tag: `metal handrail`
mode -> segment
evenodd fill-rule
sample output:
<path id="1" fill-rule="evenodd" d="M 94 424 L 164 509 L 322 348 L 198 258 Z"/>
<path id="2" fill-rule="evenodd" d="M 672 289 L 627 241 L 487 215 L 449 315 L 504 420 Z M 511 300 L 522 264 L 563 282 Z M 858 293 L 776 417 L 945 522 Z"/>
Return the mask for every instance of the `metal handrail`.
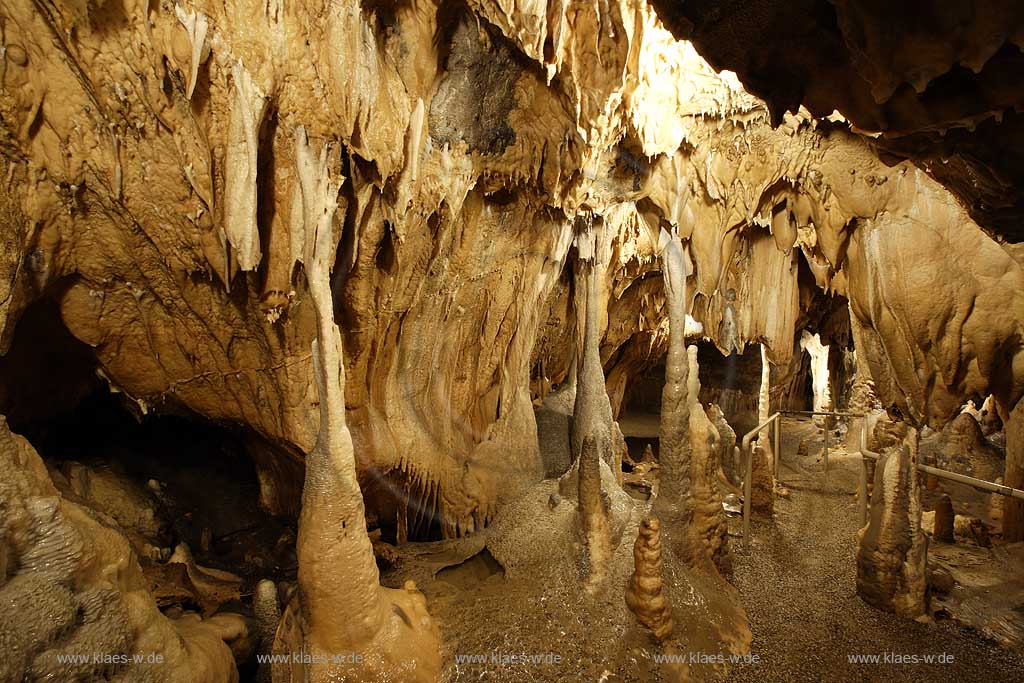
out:
<path id="1" fill-rule="evenodd" d="M 858 413 L 834 411 L 810 411 L 782 410 L 774 413 L 766 420 L 747 433 L 742 440 L 742 452 L 746 457 L 744 486 L 743 521 L 743 531 L 744 543 L 748 542 L 749 536 L 752 472 L 752 463 L 751 440 L 758 434 L 771 425 L 775 425 L 773 436 L 774 445 L 772 457 L 772 474 L 777 478 L 780 455 L 782 419 L 783 415 L 806 415 L 811 416 L 820 415 L 825 416 L 823 461 L 825 474 L 829 472 L 829 440 L 830 418 L 835 417 L 846 417 L 851 418 L 864 417 L 864 413 Z M 866 478 L 866 466 L 862 468 Z"/>
<path id="2" fill-rule="evenodd" d="M 977 489 L 1008 497 L 1024 500 L 1024 490 L 1014 488 L 923 464 L 919 462 L 916 466 L 916 470 L 944 479 L 971 486 Z M 861 432 L 860 443 L 861 447 L 862 465 L 860 477 L 860 485 L 858 497 L 862 526 L 867 523 L 867 458 L 877 461 L 882 457 L 879 453 L 867 450 L 867 423 L 866 419 Z"/>

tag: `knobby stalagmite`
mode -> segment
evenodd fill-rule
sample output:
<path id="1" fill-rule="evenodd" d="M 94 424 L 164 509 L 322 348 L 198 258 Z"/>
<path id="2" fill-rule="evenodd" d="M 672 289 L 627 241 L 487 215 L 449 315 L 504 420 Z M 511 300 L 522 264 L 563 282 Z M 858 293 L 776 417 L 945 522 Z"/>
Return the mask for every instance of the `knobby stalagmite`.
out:
<path id="1" fill-rule="evenodd" d="M 659 519 L 652 517 L 647 517 L 641 521 L 633 552 L 634 570 L 627 587 L 625 597 L 627 605 L 641 624 L 651 630 L 656 640 L 660 642 L 665 640 L 672 634 L 673 628 L 672 610 L 663 591 L 662 567 L 662 550 Z"/>

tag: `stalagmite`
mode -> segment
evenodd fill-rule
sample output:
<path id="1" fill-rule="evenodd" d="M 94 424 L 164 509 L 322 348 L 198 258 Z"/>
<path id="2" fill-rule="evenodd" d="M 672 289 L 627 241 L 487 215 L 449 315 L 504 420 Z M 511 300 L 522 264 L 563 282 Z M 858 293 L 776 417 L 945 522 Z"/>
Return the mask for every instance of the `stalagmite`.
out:
<path id="1" fill-rule="evenodd" d="M 989 497 L 988 512 L 989 523 L 991 524 L 997 533 L 1002 534 L 1003 525 L 1003 521 L 1005 514 L 1005 506 L 1007 498 L 996 493 L 991 493 Z M 1003 477 L 995 478 L 994 484 L 1003 484 Z"/>
<path id="2" fill-rule="evenodd" d="M 832 402 L 829 381 L 828 359 L 829 355 L 829 345 L 823 345 L 818 334 L 813 335 L 804 329 L 799 346 L 811 356 L 811 371 L 813 390 L 813 411 L 828 411 L 832 409 Z"/>
<path id="3" fill-rule="evenodd" d="M 586 555 L 585 561 L 586 583 L 588 590 L 595 590 L 606 576 L 608 560 L 611 554 L 611 535 L 606 504 L 601 488 L 601 468 L 612 448 L 609 422 L 604 419 L 602 408 L 607 399 L 598 343 L 599 336 L 597 302 L 598 272 L 595 264 L 581 264 L 584 271 L 585 299 L 583 352 L 573 414 L 572 433 L 572 445 L 580 449 L 573 454 L 577 462 L 578 490 L 578 513 Z"/>
<path id="4" fill-rule="evenodd" d="M 641 521 L 633 550 L 634 570 L 627 587 L 625 595 L 626 604 L 641 624 L 651 630 L 656 640 L 660 642 L 665 640 L 672 634 L 673 626 L 672 611 L 663 590 L 662 567 L 662 548 L 660 534 L 660 521 L 655 517 L 647 517 Z"/>
<path id="5" fill-rule="evenodd" d="M 750 453 L 751 461 L 751 509 L 763 515 L 772 516 L 774 509 L 775 478 L 770 466 L 773 458 L 772 447 L 769 430 L 762 430 L 751 445 Z M 760 388 L 758 396 L 758 420 L 761 425 L 770 418 L 770 366 L 764 344 L 760 345 L 762 366 Z"/>
<path id="6" fill-rule="evenodd" d="M 711 404 L 705 411 L 708 418 L 717 429 L 719 437 L 718 454 L 716 458 L 719 471 L 718 477 L 724 489 L 722 494 L 731 493 L 739 495 L 739 491 L 737 487 L 734 456 L 734 450 L 736 446 L 736 433 L 726 419 L 722 409 L 716 404 Z"/>
<path id="7" fill-rule="evenodd" d="M 925 613 L 925 574 L 927 539 L 921 528 L 920 486 L 915 471 L 917 460 L 917 432 L 903 423 L 895 423 L 893 436 L 900 439 L 895 445 L 886 448 L 876 470 L 874 490 L 871 502 L 869 523 L 858 532 L 859 544 L 857 555 L 857 592 L 864 601 L 877 608 L 911 618 L 922 617 Z"/>
<path id="8" fill-rule="evenodd" d="M 937 541 L 945 543 L 955 543 L 954 531 L 955 514 L 951 498 L 943 493 L 935 510 L 933 532 L 933 538 Z"/>
<path id="9" fill-rule="evenodd" d="M 760 641 L 784 630 L 765 629 L 760 601 L 787 598 L 747 579 L 791 560 L 790 549 L 851 550 L 855 451 L 882 411 L 930 433 L 919 454 L 981 453 L 991 465 L 962 469 L 985 480 L 1002 473 L 1000 417 L 1007 419 L 1006 483 L 1024 488 L 1024 228 L 1021 87 L 1024 10 L 1005 0 L 945 3 L 923 22 L 904 3 L 664 0 L 408 2 L 4 0 L 0 19 L 0 413 L 40 449 L 30 457 L 6 428 L 0 437 L 0 679 L 113 680 L 228 683 L 253 671 L 249 611 L 260 616 L 259 650 L 287 655 L 260 679 L 418 681 L 495 678 L 493 666 L 466 672 L 452 655 L 504 648 L 557 650 L 560 637 L 573 647 L 562 666 L 501 673 L 496 678 L 538 681 L 682 678 L 635 641 L 634 607 L 661 637 L 671 615 L 678 646 L 743 653 L 752 641 L 739 600 L 750 600 Z M 752 551 L 738 556 L 738 591 L 722 579 L 730 564 L 721 494 L 732 515 L 736 429 L 741 436 L 776 410 L 827 407 L 824 348 L 832 351 L 832 404 L 846 406 L 849 352 L 856 347 L 855 410 L 872 415 L 853 425 L 828 482 L 787 452 L 794 488 L 774 506 L 775 435 L 764 429 L 749 454 L 752 510 L 778 517 L 753 529 Z M 913 468 L 919 451 L 900 437 L 876 471 L 871 521 L 860 536 L 859 591 L 870 603 L 908 615 L 920 614 L 923 546 Z M 146 537 L 85 500 L 63 463 L 92 451 L 112 466 L 127 451 L 166 509 L 167 524 Z M 81 642 L 122 654 L 150 649 L 168 656 L 161 671 L 61 669 L 55 655 Z M 632 446 L 658 436 L 662 438 L 618 487 L 627 424 Z M 618 598 L 630 571 L 627 535 L 647 513 L 659 516 L 641 528 L 630 604 Z M 198 492 L 174 510 L 176 479 L 194 459 Z M 1024 506 L 1006 500 L 1007 540 L 1024 539 Z M 983 497 L 951 487 L 958 510 L 979 514 Z M 980 429 L 958 414 L 965 401 L 985 396 Z M 790 657 L 778 656 L 754 676 L 783 680 Z M 294 654 L 362 656 L 362 663 L 295 660 Z M 663 585 L 646 586 L 663 535 Z M 826 618 L 845 619 L 841 604 L 811 598 L 791 606 L 836 608 Z M 248 590 L 251 577 L 280 579 L 280 606 L 268 581 Z M 692 667 L 695 681 L 731 676 Z M 948 426 L 948 450 L 930 448 Z M 802 574 L 780 565 L 782 585 Z"/>
<path id="10" fill-rule="evenodd" d="M 1006 486 L 1024 490 L 1024 398 L 1014 407 L 1005 423 L 1006 437 L 1006 463 L 1004 480 Z M 1015 542 L 1024 540 L 1024 501 L 1014 498 L 1006 498 L 1003 507 L 1003 537 L 1006 542 Z"/>
<path id="11" fill-rule="evenodd" d="M 258 626 L 258 640 L 257 651 L 261 658 L 258 662 L 256 683 L 271 683 L 273 671 L 269 656 L 272 655 L 275 637 L 280 622 L 281 614 L 277 588 L 273 581 L 264 579 L 257 584 L 253 602 L 253 607 Z"/>
<path id="12" fill-rule="evenodd" d="M 274 653 L 289 655 L 300 650 L 318 656 L 309 662 L 293 658 L 274 672 L 274 681 L 334 680 L 375 681 L 396 675 L 400 680 L 423 682 L 438 680 L 440 665 L 438 647 L 440 636 L 426 609 L 426 601 L 410 580 L 402 590 L 381 588 L 371 542 L 367 533 L 364 504 L 357 478 L 354 448 L 345 413 L 345 376 L 341 333 L 334 319 L 329 270 L 336 250 L 333 222 L 341 179 L 326 179 L 325 201 L 319 214 L 307 214 L 303 222 L 303 264 L 317 326 L 312 352 L 320 411 L 320 425 L 315 445 L 306 457 L 306 472 L 297 542 L 299 590 L 287 607 L 277 634 Z M 361 655 L 358 662 L 346 657 L 354 653 Z M 299 130 L 297 140 L 304 140 L 304 133 Z"/>

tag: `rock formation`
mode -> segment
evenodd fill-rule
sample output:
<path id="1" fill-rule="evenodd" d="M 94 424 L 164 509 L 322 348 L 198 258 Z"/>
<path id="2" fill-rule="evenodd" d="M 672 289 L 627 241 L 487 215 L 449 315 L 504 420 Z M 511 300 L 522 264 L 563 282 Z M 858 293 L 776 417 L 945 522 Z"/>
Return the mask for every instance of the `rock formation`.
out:
<path id="1" fill-rule="evenodd" d="M 955 515 L 951 498 L 944 494 L 941 498 L 935 510 L 933 532 L 933 538 L 937 541 L 947 543 L 951 543 L 955 542 L 954 529 Z"/>
<path id="2" fill-rule="evenodd" d="M 401 590 L 380 587 L 373 549 L 367 533 L 363 499 L 357 478 L 355 452 L 345 415 L 343 345 L 340 330 L 334 321 L 329 272 L 334 253 L 332 225 L 338 186 L 328 169 L 326 144 L 317 155 L 311 148 L 304 129 L 296 130 L 296 156 L 302 196 L 300 255 L 318 327 L 312 350 L 320 410 L 320 426 L 317 440 L 307 457 L 297 544 L 299 590 L 287 606 L 279 627 L 274 648 L 276 654 L 307 653 L 313 658 L 308 662 L 294 657 L 280 668 L 288 673 L 273 678 L 294 681 L 338 679 L 372 681 L 395 677 L 410 681 L 434 681 L 440 676 L 439 633 L 426 609 L 426 601 L 411 581 Z"/>
<path id="3" fill-rule="evenodd" d="M 1005 421 L 1007 454 L 1004 482 L 1006 486 L 1019 489 L 1024 488 L 1024 404 L 1018 403 Z M 1024 541 L 1024 501 L 1008 497 L 1003 506 L 1003 537 L 1006 542 Z"/>
<path id="4" fill-rule="evenodd" d="M 612 457 L 611 419 L 598 345 L 598 274 L 597 263 L 579 264 L 584 274 L 577 280 L 584 288 L 583 298 L 585 311 L 580 369 L 572 422 L 571 440 L 577 475 L 577 497 L 580 526 L 586 552 L 585 567 L 588 589 L 594 590 L 605 577 L 611 549 L 611 535 L 606 505 L 601 486 L 601 467 L 610 460 L 617 465 L 621 477 L 621 465 Z"/>
<path id="5" fill-rule="evenodd" d="M 716 459 L 719 471 L 718 476 L 723 496 L 729 493 L 734 493 L 738 495 L 736 465 L 734 451 L 736 447 L 736 433 L 726 419 L 722 410 L 717 404 L 711 404 L 705 411 L 707 418 L 714 426 L 718 433 L 718 450 Z"/>
<path id="6" fill-rule="evenodd" d="M 256 678 L 256 683 L 272 683 L 273 677 L 273 668 L 271 662 L 266 659 L 272 654 L 276 633 L 280 623 L 281 613 L 277 588 L 273 581 L 264 579 L 257 584 L 253 602 L 254 613 L 257 621 L 259 639 L 257 649 L 258 653 L 264 656 L 264 660 L 259 662 Z"/>
<path id="7" fill-rule="evenodd" d="M 247 638 L 249 625 L 242 616 L 224 612 L 205 619 L 192 612 L 173 620 L 159 611 L 140 567 L 138 558 L 112 518 L 64 498 L 55 487 L 40 457 L 24 438 L 11 433 L 4 420 L 0 422 L 0 507 L 4 511 L 0 523 L 0 645 L 6 653 L 0 661 L 0 681 L 29 679 L 71 681 L 123 676 L 138 680 L 199 681 L 214 683 L 239 680 L 234 655 L 229 644 Z"/>
<path id="8" fill-rule="evenodd" d="M 752 461 L 750 465 L 751 477 L 751 510 L 770 517 L 774 512 L 775 478 L 772 468 L 774 446 L 771 438 L 774 427 L 761 431 L 751 444 L 749 456 Z M 767 421 L 771 414 L 770 406 L 771 384 L 770 378 L 771 372 L 767 354 L 762 344 L 761 348 L 762 364 L 762 373 L 758 404 L 758 426 Z"/>
<path id="9" fill-rule="evenodd" d="M 813 387 L 813 411 L 827 411 L 832 410 L 832 401 L 829 383 L 828 361 L 829 355 L 829 346 L 822 344 L 819 335 L 813 335 L 804 329 L 799 346 L 811 356 L 811 371 Z"/>
<path id="10" fill-rule="evenodd" d="M 699 402 L 699 385 L 696 347 L 685 345 L 686 258 L 678 236 L 667 237 L 664 251 L 667 297 L 670 318 L 670 338 L 662 403 L 659 446 L 660 488 L 653 506 L 654 514 L 665 523 L 667 542 L 676 555 L 692 567 L 707 570 L 712 566 L 728 571 L 727 531 L 718 485 L 720 462 L 718 431 L 707 417 Z"/>
<path id="11" fill-rule="evenodd" d="M 651 630 L 657 642 L 664 641 L 671 635 L 673 628 L 672 610 L 663 592 L 661 540 L 660 535 L 660 524 L 658 518 L 648 517 L 641 521 L 633 552 L 634 562 L 634 571 L 626 589 L 625 598 L 627 605 L 641 624 Z"/>
<path id="12" fill-rule="evenodd" d="M 857 553 L 857 591 L 861 598 L 874 607 L 906 617 L 915 618 L 925 615 L 926 580 L 925 576 L 927 539 L 921 528 L 921 510 L 919 484 L 916 474 L 917 452 L 916 431 L 899 422 L 893 436 L 901 434 L 903 438 L 885 449 L 876 469 L 868 524 L 858 532 L 859 542 Z"/>
<path id="13" fill-rule="evenodd" d="M 601 477 L 620 477 L 621 436 L 613 421 L 636 379 L 666 360 L 661 493 L 656 500 L 668 550 L 696 566 L 724 565 L 724 531 L 716 484 L 723 437 L 697 403 L 695 363 L 683 340 L 688 321 L 724 359 L 761 352 L 763 370 L 803 368 L 798 345 L 805 330 L 833 349 L 846 344 L 822 319 L 836 309 L 848 317 L 860 380 L 872 382 L 880 405 L 918 426 L 944 427 L 968 397 L 988 396 L 1007 429 L 1006 485 L 1024 488 L 1024 348 L 1019 329 L 1024 313 L 1023 178 L 1014 150 L 1024 141 L 1019 81 L 1022 14 L 1012 3 L 987 2 L 922 27 L 900 3 L 781 1 L 734 3 L 604 0 L 600 3 L 295 2 L 10 0 L 0 7 L 0 345 L 0 412 L 28 424 L 95 399 L 97 386 L 136 416 L 180 415 L 246 432 L 266 508 L 299 519 L 297 592 L 281 617 L 277 645 L 319 652 L 365 650 L 372 671 L 404 680 L 402 639 L 424 680 L 438 673 L 437 632 L 417 591 L 381 588 L 366 527 L 368 515 L 404 541 L 472 536 L 525 494 L 578 461 L 576 488 L 593 581 L 606 555 Z M 54 608 L 104 621 L 129 594 L 138 599 L 107 633 L 123 651 L 134 632 L 199 681 L 236 677 L 225 638 L 237 640 L 240 621 L 226 617 L 168 619 L 157 612 L 131 561 L 111 589 L 85 560 L 79 584 L 62 575 Z M 918 613 L 915 444 L 909 457 L 887 445 L 861 553 L 864 596 L 899 613 Z M 72 526 L 111 563 L 139 539 L 91 522 L 30 459 L 33 479 L 4 493 L 14 511 L 42 496 L 55 540 Z M 772 509 L 771 445 L 765 433 L 754 449 L 754 509 Z M 1006 502 L 1005 538 L 1024 539 L 1024 505 Z M 32 573 L 17 569 L 2 585 L 35 594 Z M 65 372 L 50 355 L 80 363 L 82 373 Z M 765 381 L 761 418 L 771 410 Z"/>

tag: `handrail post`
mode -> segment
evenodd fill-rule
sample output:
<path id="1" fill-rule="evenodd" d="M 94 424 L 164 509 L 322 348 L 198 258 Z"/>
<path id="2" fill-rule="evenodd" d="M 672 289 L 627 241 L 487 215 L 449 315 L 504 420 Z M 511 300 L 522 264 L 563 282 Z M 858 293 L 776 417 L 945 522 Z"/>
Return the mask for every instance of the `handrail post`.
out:
<path id="1" fill-rule="evenodd" d="M 750 518 L 752 487 L 752 447 L 748 442 L 745 446 L 746 461 L 744 483 L 743 518 L 743 542 L 744 546 L 749 547 L 750 533 Z"/>
<path id="2" fill-rule="evenodd" d="M 780 449 L 781 439 L 782 413 L 778 412 L 774 428 L 774 475 L 778 480 L 779 468 L 779 464 L 781 460 Z"/>
<path id="3" fill-rule="evenodd" d="M 824 472 L 827 474 L 829 470 L 829 433 L 830 415 L 826 414 L 824 422 Z"/>
<path id="4" fill-rule="evenodd" d="M 867 460 L 864 454 L 866 441 L 867 421 L 866 415 L 862 420 L 862 427 L 860 431 L 860 467 L 858 493 L 858 509 L 861 527 L 865 525 L 867 521 Z"/>

